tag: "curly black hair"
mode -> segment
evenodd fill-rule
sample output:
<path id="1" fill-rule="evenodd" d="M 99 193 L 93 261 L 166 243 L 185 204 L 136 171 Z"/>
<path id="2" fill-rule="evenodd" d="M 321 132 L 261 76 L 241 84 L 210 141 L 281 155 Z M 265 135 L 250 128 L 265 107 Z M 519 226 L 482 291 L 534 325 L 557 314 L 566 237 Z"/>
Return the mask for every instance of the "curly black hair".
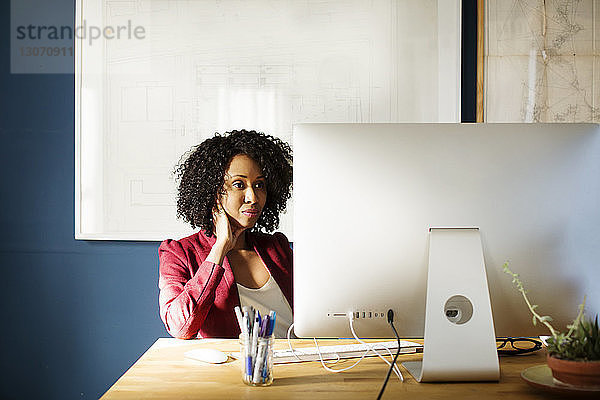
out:
<path id="1" fill-rule="evenodd" d="M 274 231 L 279 226 L 279 214 L 285 210 L 287 201 L 291 196 L 293 178 L 292 167 L 292 150 L 288 144 L 279 139 L 261 132 L 242 130 L 233 130 L 222 135 L 218 133 L 191 149 L 186 159 L 175 168 L 175 174 L 178 181 L 177 215 L 194 228 L 199 227 L 209 236 L 213 236 L 214 229 L 212 211 L 218 195 L 224 192 L 225 173 L 234 156 L 242 154 L 251 158 L 260 166 L 266 182 L 267 200 L 259 219 L 252 230 Z"/>

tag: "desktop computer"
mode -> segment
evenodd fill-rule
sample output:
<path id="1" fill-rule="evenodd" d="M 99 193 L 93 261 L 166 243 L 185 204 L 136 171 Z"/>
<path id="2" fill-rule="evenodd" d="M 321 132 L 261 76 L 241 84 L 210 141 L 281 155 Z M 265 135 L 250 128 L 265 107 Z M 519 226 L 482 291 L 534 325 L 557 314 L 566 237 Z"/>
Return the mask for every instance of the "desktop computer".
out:
<path id="1" fill-rule="evenodd" d="M 502 267 L 505 261 L 520 275 L 539 311 L 554 318 L 556 325 L 564 328 L 576 315 L 578 306 L 586 294 L 589 311 L 598 312 L 600 306 L 600 127 L 595 124 L 361 124 L 316 123 L 294 125 L 294 332 L 300 337 L 352 337 L 346 313 L 355 313 L 354 327 L 359 337 L 392 337 L 393 333 L 386 319 L 387 309 L 394 310 L 396 327 L 402 338 L 424 337 L 431 227 L 476 227 L 480 238 L 494 327 L 495 336 L 527 336 L 547 334 L 543 326 L 533 326 L 528 308 Z M 444 272 L 466 284 L 479 285 L 472 275 L 458 268 Z"/>

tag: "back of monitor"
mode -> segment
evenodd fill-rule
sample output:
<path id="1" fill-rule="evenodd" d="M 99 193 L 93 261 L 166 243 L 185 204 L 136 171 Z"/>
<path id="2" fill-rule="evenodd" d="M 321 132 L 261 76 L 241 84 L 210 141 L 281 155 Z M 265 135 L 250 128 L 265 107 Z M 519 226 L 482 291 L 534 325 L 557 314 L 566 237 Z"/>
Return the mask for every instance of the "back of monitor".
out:
<path id="1" fill-rule="evenodd" d="M 294 237 L 294 311 L 295 331 L 298 336 L 351 337 L 345 312 L 358 311 L 355 327 L 360 337 L 389 337 L 392 333 L 383 314 L 390 308 L 395 311 L 398 330 L 403 337 L 422 337 L 424 330 L 429 226 L 478 226 L 480 230 L 496 332 L 498 336 L 545 334 L 544 327 L 533 327 L 527 306 L 501 267 L 508 259 L 512 269 L 520 274 L 532 300 L 562 328 L 573 319 L 584 294 L 588 294 L 588 308 L 596 313 L 600 308 L 600 278 L 597 265 L 600 258 L 600 129 L 594 124 L 299 124 L 294 127 Z"/>

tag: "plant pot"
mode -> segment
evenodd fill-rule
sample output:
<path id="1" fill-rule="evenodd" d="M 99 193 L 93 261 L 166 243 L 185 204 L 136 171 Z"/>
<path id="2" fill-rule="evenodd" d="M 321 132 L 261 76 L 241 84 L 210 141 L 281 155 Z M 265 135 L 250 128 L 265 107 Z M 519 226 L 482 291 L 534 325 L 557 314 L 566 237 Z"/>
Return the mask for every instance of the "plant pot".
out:
<path id="1" fill-rule="evenodd" d="M 548 367 L 552 370 L 552 374 L 554 378 L 564 384 L 576 386 L 593 387 L 600 387 L 600 361 L 582 361 L 564 360 L 548 355 L 547 360 Z"/>

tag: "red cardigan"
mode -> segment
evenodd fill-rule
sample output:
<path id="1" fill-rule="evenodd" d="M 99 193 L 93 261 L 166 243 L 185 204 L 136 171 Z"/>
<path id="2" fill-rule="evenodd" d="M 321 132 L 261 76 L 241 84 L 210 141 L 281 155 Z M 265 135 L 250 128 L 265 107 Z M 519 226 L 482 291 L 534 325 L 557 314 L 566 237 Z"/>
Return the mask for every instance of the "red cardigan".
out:
<path id="1" fill-rule="evenodd" d="M 202 231 L 179 240 L 164 240 L 159 247 L 159 294 L 160 316 L 169 334 L 178 338 L 209 337 L 232 338 L 238 337 L 240 331 L 233 307 L 240 304 L 239 295 L 232 270 L 226 256 L 222 266 L 204 261 L 216 240 L 215 236 L 208 238 Z M 293 257 L 289 242 L 281 232 L 273 235 L 246 232 L 247 244 L 253 247 L 264 263 L 293 309 L 292 296 L 292 279 Z"/>

